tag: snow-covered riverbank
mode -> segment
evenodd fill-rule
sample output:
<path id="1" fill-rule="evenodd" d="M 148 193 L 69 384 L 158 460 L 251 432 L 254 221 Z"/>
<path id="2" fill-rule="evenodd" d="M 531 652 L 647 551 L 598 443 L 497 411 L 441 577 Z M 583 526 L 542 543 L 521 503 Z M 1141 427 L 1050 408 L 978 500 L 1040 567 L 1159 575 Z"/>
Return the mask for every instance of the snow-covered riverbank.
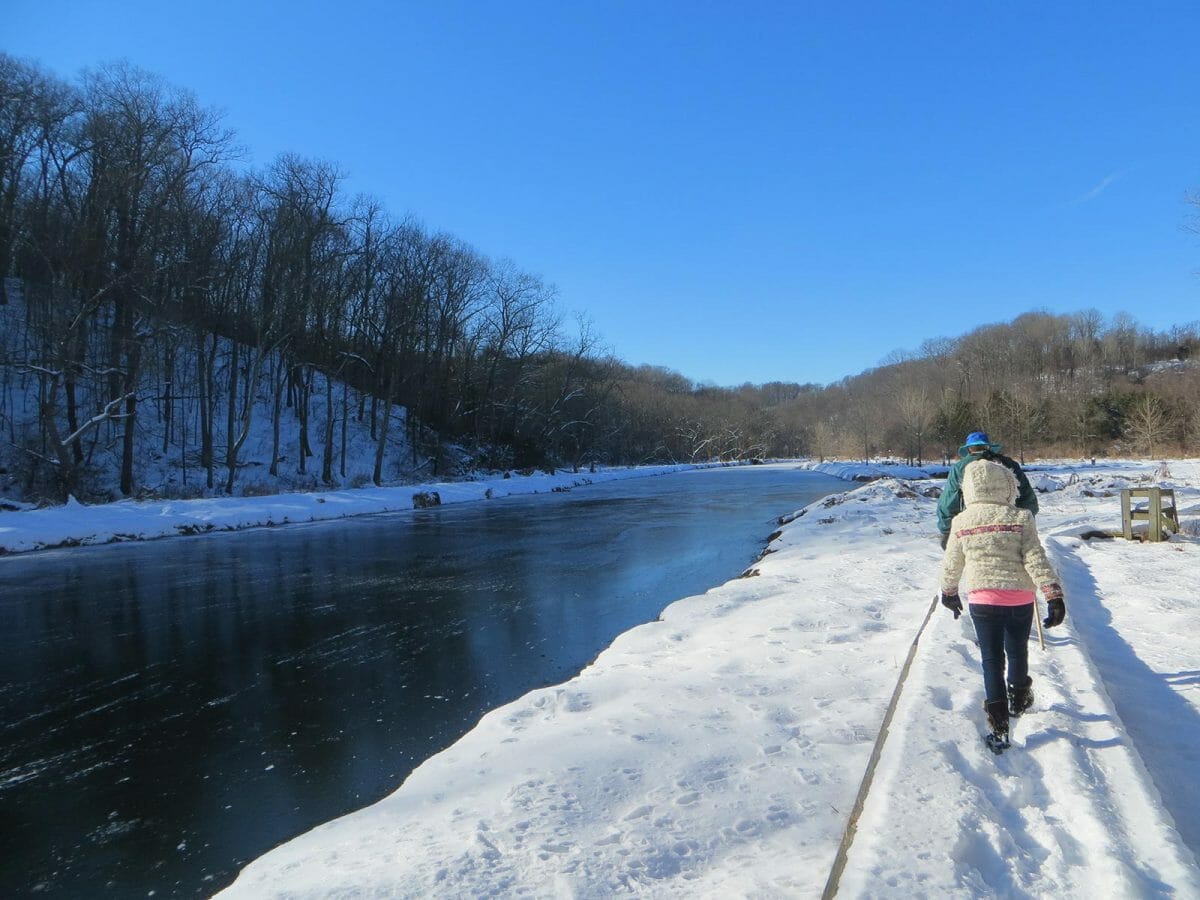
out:
<path id="1" fill-rule="evenodd" d="M 440 505 L 557 491 L 622 479 L 666 474 L 708 466 L 685 464 L 601 469 L 593 472 L 496 476 L 467 481 L 239 497 L 154 501 L 127 501 L 85 506 L 73 500 L 63 506 L 0 512 L 0 554 L 69 546 L 98 544 L 327 520 L 374 513 L 414 509 L 416 495 L 436 494 Z"/>
<path id="2" fill-rule="evenodd" d="M 628 631 L 578 677 L 495 710 L 458 743 L 428 761 L 385 801 L 304 834 L 248 866 L 227 896 L 744 896 L 816 896 L 823 889 L 904 659 L 931 603 L 940 556 L 933 525 L 935 482 L 883 479 L 815 504 L 784 528 L 750 576 L 668 606 L 659 621 Z M 1017 727 L 1014 750 L 997 760 L 982 747 L 978 662 L 968 626 L 938 609 L 924 633 L 887 739 L 842 880 L 842 896 L 1200 896 L 1200 792 L 1188 777 L 1200 761 L 1200 672 L 1191 637 L 1200 625 L 1200 544 L 1191 525 L 1200 513 L 1200 462 L 1169 463 L 1186 533 L 1160 545 L 1080 537 L 1120 526 L 1119 488 L 1149 482 L 1158 465 L 1039 466 L 1040 528 L 1067 590 L 1068 621 L 1031 654 L 1037 704 Z"/>

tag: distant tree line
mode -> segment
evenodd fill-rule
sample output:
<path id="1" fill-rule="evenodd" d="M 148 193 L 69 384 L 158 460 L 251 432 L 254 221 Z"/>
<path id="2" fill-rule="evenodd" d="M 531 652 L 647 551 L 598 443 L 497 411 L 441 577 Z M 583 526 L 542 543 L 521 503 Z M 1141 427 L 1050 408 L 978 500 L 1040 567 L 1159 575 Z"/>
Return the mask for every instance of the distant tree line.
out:
<path id="1" fill-rule="evenodd" d="M 1067 315 L 1030 312 L 1009 322 L 980 327 L 961 337 L 927 340 L 915 354 L 895 353 L 879 367 L 831 386 L 804 404 L 809 452 L 864 457 L 882 453 L 918 460 L 951 455 L 968 431 L 981 427 L 1003 442 L 1010 453 L 1024 458 L 1029 454 L 1066 456 L 1107 454 L 1154 455 L 1195 452 L 1200 446 L 1200 322 L 1174 327 L 1164 333 L 1143 329 L 1127 314 L 1119 314 L 1109 323 L 1094 309 Z"/>
<path id="2" fill-rule="evenodd" d="M 142 423 L 153 417 L 164 446 L 203 470 L 206 488 L 235 491 L 243 443 L 264 397 L 274 437 L 272 475 L 285 455 L 301 473 L 311 467 L 326 485 L 343 479 L 347 422 L 366 423 L 377 445 L 373 481 L 382 483 L 393 421 L 403 422 L 405 451 L 443 476 L 457 447 L 461 465 L 495 468 L 813 455 L 930 457 L 947 453 L 970 427 L 989 427 L 1016 452 L 1101 453 L 1116 445 L 1155 454 L 1196 446 L 1198 418 L 1195 323 L 1159 335 L 1123 316 L 1030 314 L 953 339 L 939 339 L 829 387 L 784 383 L 728 388 L 700 385 L 660 367 L 630 367 L 607 352 L 587 325 L 565 328 L 554 287 L 509 261 L 491 259 L 454 236 L 394 218 L 371 196 L 346 196 L 337 166 L 287 153 L 260 170 L 240 166 L 234 135 L 190 94 L 126 64 L 103 67 L 67 83 L 33 63 L 0 54 L 0 310 L 19 284 L 24 312 L 0 350 L 0 428 L 9 448 L 28 463 L 31 488 L 63 496 L 77 489 L 90 463 L 89 448 L 102 439 L 119 447 L 120 491 L 134 495 Z M 13 399 L 24 391 L 38 397 L 33 415 Z"/>

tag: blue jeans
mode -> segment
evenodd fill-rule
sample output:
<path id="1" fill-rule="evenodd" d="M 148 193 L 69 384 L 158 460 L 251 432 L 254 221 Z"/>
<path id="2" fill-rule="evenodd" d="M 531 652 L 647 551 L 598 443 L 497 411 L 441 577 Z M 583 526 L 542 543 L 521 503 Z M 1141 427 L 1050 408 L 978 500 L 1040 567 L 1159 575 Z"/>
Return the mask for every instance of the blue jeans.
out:
<path id="1" fill-rule="evenodd" d="M 1028 674 L 1028 643 L 1033 622 L 1034 603 L 1019 606 L 1002 606 L 979 604 L 968 604 L 980 646 L 986 698 L 987 702 L 1007 700 L 1005 681 L 1005 658 L 1007 653 L 1007 683 L 1022 686 Z"/>

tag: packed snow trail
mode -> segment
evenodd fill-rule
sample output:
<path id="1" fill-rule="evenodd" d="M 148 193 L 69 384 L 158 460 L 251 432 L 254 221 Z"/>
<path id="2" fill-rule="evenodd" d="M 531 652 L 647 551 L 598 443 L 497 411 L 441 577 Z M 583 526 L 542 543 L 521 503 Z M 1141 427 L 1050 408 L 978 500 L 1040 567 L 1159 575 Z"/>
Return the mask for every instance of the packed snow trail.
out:
<path id="1" fill-rule="evenodd" d="M 1138 649 L 1160 647 L 1168 665 L 1195 654 L 1197 544 L 1146 545 L 1121 541 L 1085 542 L 1072 535 L 1045 541 L 1069 599 L 1068 622 L 1046 633 L 1046 653 L 1031 644 L 1030 667 L 1036 697 L 1033 709 L 1014 721 L 1014 746 L 999 759 L 985 748 L 979 655 L 967 615 L 957 624 L 948 613 L 928 628 L 903 697 L 893 724 L 841 883 L 840 896 L 1135 897 L 1200 896 L 1200 872 L 1193 852 L 1200 795 L 1194 777 L 1200 758 L 1200 715 L 1193 690 L 1190 704 L 1175 688 L 1200 682 L 1194 670 L 1163 677 L 1148 666 L 1114 628 L 1106 603 L 1120 603 L 1135 610 L 1117 618 L 1142 625 Z M 1166 588 L 1145 583 L 1147 555 Z M 1110 558 L 1094 573 L 1085 561 L 1098 555 Z M 1118 686 L 1111 698 L 1105 684 Z"/>
<path id="2" fill-rule="evenodd" d="M 1095 669 L 1067 624 L 1047 634 L 1047 653 L 1031 652 L 1031 668 L 1036 696 L 1035 707 L 1014 722 L 1012 749 L 997 758 L 985 746 L 978 650 L 964 630 L 947 615 L 929 628 L 895 717 L 909 727 L 893 726 L 842 882 L 840 895 L 1062 897 L 1200 895 L 1200 882 L 1192 856 L 1162 812 L 1157 793 L 1109 700 L 1095 680 Z"/>

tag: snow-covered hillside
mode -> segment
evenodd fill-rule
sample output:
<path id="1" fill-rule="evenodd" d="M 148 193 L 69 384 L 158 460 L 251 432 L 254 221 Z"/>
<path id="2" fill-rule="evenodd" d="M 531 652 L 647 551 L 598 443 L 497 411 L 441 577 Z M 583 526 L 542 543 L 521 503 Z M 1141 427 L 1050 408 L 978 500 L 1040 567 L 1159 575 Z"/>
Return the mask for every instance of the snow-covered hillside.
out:
<path id="1" fill-rule="evenodd" d="M 299 392 L 282 410 L 277 474 L 270 473 L 274 444 L 272 378 L 279 378 L 286 359 L 276 350 L 263 359 L 259 379 L 249 394 L 249 431 L 237 455 L 236 496 L 354 487 L 371 484 L 383 405 L 374 408 L 377 429 L 372 436 L 370 399 L 331 377 L 334 422 L 334 461 L 329 484 L 322 481 L 322 443 L 327 421 L 326 375 L 312 371 L 313 393 L 307 398 L 308 438 L 313 455 L 305 457 L 301 473 Z M 200 400 L 191 388 L 182 393 L 179 385 L 196 385 L 200 380 L 194 337 L 180 328 L 163 327 L 149 345 L 140 383 L 135 435 L 134 474 L 135 496 L 175 499 L 223 495 L 230 439 L 227 390 L 214 390 L 211 400 L 214 426 L 214 486 L 210 488 L 199 456 Z M 51 389 L 53 353 L 41 347 L 16 279 L 8 280 L 11 302 L 0 306 L 0 363 L 4 363 L 0 399 L 0 501 L 44 499 L 55 462 L 39 423 Z M 80 442 L 85 458 L 80 470 L 79 489 L 86 500 L 118 500 L 123 421 L 109 418 L 85 430 Z M 385 444 L 382 483 L 396 485 L 447 477 L 424 452 L 415 454 L 407 438 L 405 408 L 393 407 Z M 78 381 L 79 425 L 102 409 L 111 397 L 98 391 L 99 378 L 93 377 Z M 232 342 L 208 338 L 202 353 L 211 356 L 215 388 L 224 384 L 232 358 Z M 53 407 L 62 436 L 70 433 L 61 388 Z M 240 433 L 246 391 L 243 384 L 232 435 Z M 243 346 L 238 348 L 243 369 L 252 354 Z M 161 357 L 171 354 L 170 378 L 165 372 Z M 454 460 L 455 448 L 443 447 L 447 460 Z"/>

